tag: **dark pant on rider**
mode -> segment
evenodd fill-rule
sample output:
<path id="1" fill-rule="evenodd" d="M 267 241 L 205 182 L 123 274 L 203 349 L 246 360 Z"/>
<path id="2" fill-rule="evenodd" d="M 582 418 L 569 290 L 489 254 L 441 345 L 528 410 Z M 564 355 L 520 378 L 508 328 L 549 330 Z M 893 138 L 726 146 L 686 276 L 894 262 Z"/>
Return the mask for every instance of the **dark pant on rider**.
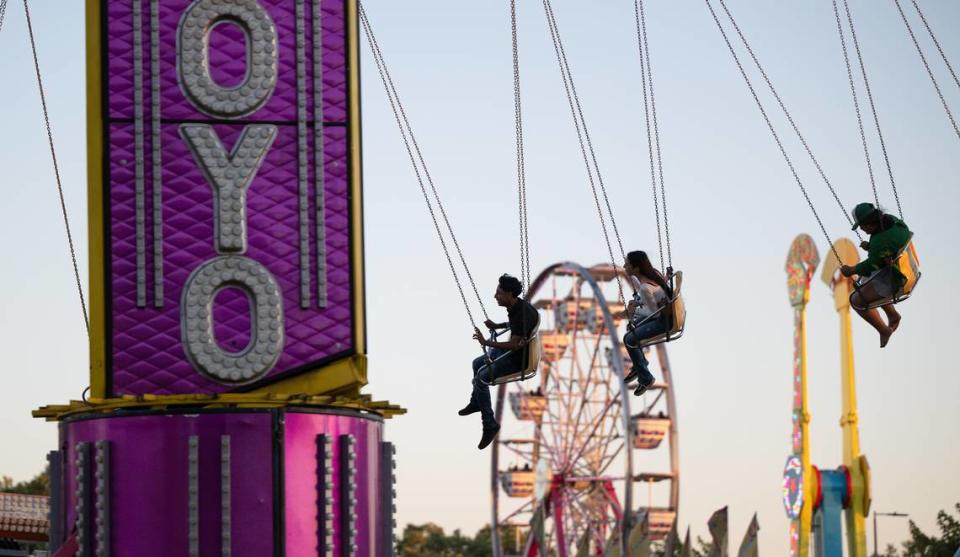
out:
<path id="1" fill-rule="evenodd" d="M 490 427 L 497 423 L 493 413 L 488 384 L 495 378 L 518 371 L 519 367 L 512 357 L 505 357 L 498 360 L 500 356 L 506 354 L 506 350 L 494 348 L 489 351 L 490 358 L 494 360 L 492 367 L 488 365 L 487 358 L 482 356 L 475 358 L 472 365 L 473 373 L 473 388 L 470 403 L 479 407 L 484 427 Z"/>
<path id="2" fill-rule="evenodd" d="M 639 344 L 642 340 L 662 334 L 667 330 L 666 322 L 664 318 L 655 318 L 642 324 L 639 326 L 628 331 L 623 339 L 625 346 L 635 368 L 639 371 L 639 379 L 642 384 L 646 385 L 654 382 L 654 377 L 648 367 L 648 362 Z M 637 349 L 632 347 L 637 345 Z"/>
<path id="3" fill-rule="evenodd" d="M 892 298 L 896 295 L 902 286 L 902 276 L 889 265 L 876 271 L 868 276 L 859 278 L 857 282 L 858 287 L 854 291 L 852 299 L 853 305 L 862 307 L 873 303 Z"/>

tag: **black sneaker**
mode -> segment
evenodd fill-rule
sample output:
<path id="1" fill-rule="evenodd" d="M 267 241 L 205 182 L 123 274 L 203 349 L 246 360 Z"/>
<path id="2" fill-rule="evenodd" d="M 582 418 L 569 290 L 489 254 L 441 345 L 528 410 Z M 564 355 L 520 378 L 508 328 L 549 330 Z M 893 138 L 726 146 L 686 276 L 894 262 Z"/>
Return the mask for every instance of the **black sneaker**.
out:
<path id="1" fill-rule="evenodd" d="M 486 448 L 493 441 L 497 435 L 500 429 L 500 425 L 495 423 L 493 426 L 484 426 L 481 440 L 478 445 L 478 449 L 482 450 Z"/>
<path id="2" fill-rule="evenodd" d="M 624 378 L 624 382 L 625 384 L 629 383 L 634 380 L 639 376 L 640 372 L 639 367 L 633 366 L 630 371 Z"/>
<path id="3" fill-rule="evenodd" d="M 649 387 L 653 385 L 655 381 L 654 377 L 651 375 L 647 378 L 641 379 L 636 388 L 634 392 L 635 396 L 639 396 L 643 394 L 647 391 Z"/>
<path id="4" fill-rule="evenodd" d="M 463 416 L 467 416 L 480 411 L 479 406 L 471 402 L 465 407 L 458 411 L 458 415 Z"/>

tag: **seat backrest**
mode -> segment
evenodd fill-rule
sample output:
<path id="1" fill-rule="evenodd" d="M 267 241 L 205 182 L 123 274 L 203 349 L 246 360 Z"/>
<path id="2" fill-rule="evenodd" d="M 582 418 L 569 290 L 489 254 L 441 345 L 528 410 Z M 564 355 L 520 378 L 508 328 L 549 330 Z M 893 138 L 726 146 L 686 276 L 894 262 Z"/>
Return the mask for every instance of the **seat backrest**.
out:
<path id="1" fill-rule="evenodd" d="M 673 297 L 671 301 L 670 315 L 671 319 L 671 331 L 676 331 L 683 330 L 685 323 L 686 311 L 681 291 L 683 279 L 683 275 L 682 271 L 677 271 L 674 276 L 674 288 Z"/>
<path id="2" fill-rule="evenodd" d="M 910 294 L 920 276 L 920 268 L 919 261 L 914 244 L 911 240 L 900 252 L 896 263 L 899 270 L 906 279 L 903 288 L 903 294 Z"/>
<path id="3" fill-rule="evenodd" d="M 528 353 L 528 357 L 524 372 L 526 374 L 532 370 L 536 370 L 540 362 L 542 351 L 542 345 L 539 333 L 540 320 L 538 316 L 538 321 L 530 335 L 527 343 Z"/>

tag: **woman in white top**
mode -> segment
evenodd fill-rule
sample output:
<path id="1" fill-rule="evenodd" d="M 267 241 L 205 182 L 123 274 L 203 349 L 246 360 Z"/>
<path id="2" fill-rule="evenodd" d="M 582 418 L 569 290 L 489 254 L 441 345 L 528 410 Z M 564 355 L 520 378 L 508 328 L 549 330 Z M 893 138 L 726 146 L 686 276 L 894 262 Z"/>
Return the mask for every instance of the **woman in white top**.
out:
<path id="1" fill-rule="evenodd" d="M 624 269 L 631 282 L 635 292 L 624 313 L 624 317 L 629 320 L 628 331 L 624 337 L 623 341 L 633 363 L 633 367 L 625 378 L 626 383 L 638 378 L 639 382 L 635 390 L 636 395 L 642 395 L 655 380 L 648 367 L 648 362 L 639 343 L 644 339 L 663 334 L 668 328 L 668 317 L 664 311 L 655 317 L 650 317 L 670 302 L 671 290 L 662 274 L 654 268 L 645 252 L 641 251 L 632 251 L 625 256 Z"/>

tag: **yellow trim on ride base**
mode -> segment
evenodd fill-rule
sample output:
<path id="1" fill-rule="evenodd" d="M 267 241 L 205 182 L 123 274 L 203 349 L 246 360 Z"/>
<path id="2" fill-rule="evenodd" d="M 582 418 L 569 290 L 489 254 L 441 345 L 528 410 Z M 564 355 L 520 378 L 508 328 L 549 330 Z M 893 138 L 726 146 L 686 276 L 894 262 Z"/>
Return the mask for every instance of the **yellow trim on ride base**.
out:
<path id="1" fill-rule="evenodd" d="M 91 396 L 106 397 L 106 363 L 105 296 L 103 215 L 103 171 L 104 159 L 102 102 L 103 98 L 102 84 L 103 80 L 101 60 L 102 10 L 101 0 L 86 0 L 87 119 L 88 179 L 87 190 L 88 212 L 89 289 L 89 354 L 89 381 Z"/>
<path id="2" fill-rule="evenodd" d="M 312 408 L 349 409 L 373 413 L 388 419 L 394 416 L 404 414 L 406 410 L 387 401 L 374 401 L 369 395 L 351 396 L 263 393 L 225 393 L 219 394 L 165 395 L 126 395 L 116 398 L 93 398 L 83 401 L 73 401 L 65 405 L 48 405 L 33 411 L 34 417 L 55 421 L 77 416 L 95 414 L 107 414 L 120 410 L 132 410 L 136 409 L 160 411 L 186 407 L 208 409 L 241 408 Z"/>
<path id="3" fill-rule="evenodd" d="M 286 393 L 337 394 L 347 396 L 359 396 L 360 389 L 367 384 L 367 355 L 359 354 L 332 363 L 325 366 L 256 388 L 250 393 Z"/>
<path id="4" fill-rule="evenodd" d="M 363 214 L 360 104 L 359 59 L 358 0 L 349 0 L 347 4 L 347 34 L 349 94 L 349 121 L 351 178 L 352 252 L 354 311 L 354 346 L 358 354 L 366 354 L 365 337 L 365 316 Z M 365 365 L 364 366 L 364 383 L 366 382 Z"/>

